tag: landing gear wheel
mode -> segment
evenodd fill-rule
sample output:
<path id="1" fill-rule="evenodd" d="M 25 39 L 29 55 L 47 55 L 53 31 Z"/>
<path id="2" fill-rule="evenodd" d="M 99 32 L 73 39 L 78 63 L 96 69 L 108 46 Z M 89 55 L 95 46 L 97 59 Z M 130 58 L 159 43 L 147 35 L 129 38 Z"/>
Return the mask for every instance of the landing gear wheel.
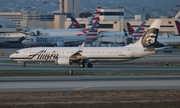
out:
<path id="1" fill-rule="evenodd" d="M 94 66 L 90 63 L 88 63 L 87 66 L 88 68 L 92 68 Z"/>
<path id="2" fill-rule="evenodd" d="M 80 68 L 84 68 L 85 66 L 85 64 L 84 63 L 80 63 L 79 66 Z"/>
<path id="3" fill-rule="evenodd" d="M 68 73 L 69 75 L 73 75 L 73 70 L 70 69 Z"/>
<path id="4" fill-rule="evenodd" d="M 69 65 L 72 65 L 72 60 L 69 60 Z"/>
<path id="5" fill-rule="evenodd" d="M 26 64 L 24 63 L 21 65 L 24 67 L 26 67 Z"/>

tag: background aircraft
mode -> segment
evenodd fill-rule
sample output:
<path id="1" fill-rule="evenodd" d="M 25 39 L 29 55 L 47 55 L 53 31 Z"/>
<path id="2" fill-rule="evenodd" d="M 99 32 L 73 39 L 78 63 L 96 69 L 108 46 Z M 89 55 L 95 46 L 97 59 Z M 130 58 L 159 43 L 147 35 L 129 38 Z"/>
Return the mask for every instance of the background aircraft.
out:
<path id="1" fill-rule="evenodd" d="M 18 32 L 14 33 L 16 32 L 13 33 L 0 33 L 0 41 L 1 45 L 5 47 L 10 47 L 13 43 L 13 45 L 16 44 L 20 46 L 18 47 L 22 47 L 22 46 L 21 42 L 26 38 L 29 36 L 23 33 Z"/>
<path id="2" fill-rule="evenodd" d="M 90 29 L 90 31 L 89 31 L 87 35 L 87 33 L 83 35 L 75 34 L 77 35 L 67 36 L 31 36 L 22 41 L 23 44 L 27 46 L 56 46 L 60 47 L 65 46 L 72 46 L 76 45 L 76 46 L 81 44 L 86 41 L 87 43 L 88 41 L 88 43 L 93 41 L 97 39 L 97 30 L 99 26 L 99 20 L 96 20 L 96 21 Z M 71 32 L 70 30 L 69 32 Z"/>
<path id="3" fill-rule="evenodd" d="M 128 32 L 126 32 L 125 28 L 123 32 L 117 31 L 107 32 L 103 32 L 99 34 L 98 35 L 98 39 L 93 42 L 93 45 L 100 46 L 100 44 L 114 44 L 114 46 L 119 45 L 123 46 L 132 43 L 132 39 L 134 39 L 133 35 L 134 36 L 138 36 L 138 35 L 142 36 L 143 33 L 140 32 L 142 32 L 142 29 L 144 33 L 145 22 L 141 22 L 143 23 L 137 28 L 135 32 L 134 31 L 134 30 L 130 24 L 128 23 L 127 22 Z"/>
<path id="4" fill-rule="evenodd" d="M 145 29 L 146 22 L 142 22 L 139 27 L 135 30 L 134 30 L 129 22 L 127 22 L 127 26 L 129 34 L 130 36 L 131 34 L 131 36 L 134 40 L 139 39 L 140 39 L 140 36 L 141 38 L 143 34 Z"/>

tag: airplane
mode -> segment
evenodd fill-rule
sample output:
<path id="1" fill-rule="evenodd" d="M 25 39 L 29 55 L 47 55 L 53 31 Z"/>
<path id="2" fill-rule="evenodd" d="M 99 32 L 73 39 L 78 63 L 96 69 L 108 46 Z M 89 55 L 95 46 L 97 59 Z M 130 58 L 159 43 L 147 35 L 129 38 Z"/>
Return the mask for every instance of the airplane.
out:
<path id="1" fill-rule="evenodd" d="M 67 29 L 82 29 L 83 28 L 75 18 L 71 16 L 71 20 L 72 22 Z"/>
<path id="2" fill-rule="evenodd" d="M 95 46 L 105 43 L 105 44 L 112 43 L 116 44 L 116 43 L 120 44 L 124 46 L 126 43 L 126 45 L 132 43 L 132 39 L 135 38 L 132 36 L 138 36 L 138 35 L 142 36 L 142 30 L 144 30 L 145 24 L 145 22 L 142 22 L 140 26 L 137 28 L 135 32 L 134 31 L 134 30 L 128 21 L 127 24 L 128 31 L 127 33 L 125 29 L 124 28 L 124 32 L 116 31 L 107 32 L 103 32 L 99 34 L 98 35 L 98 39 L 93 42 L 93 45 L 97 45 Z"/>
<path id="3" fill-rule="evenodd" d="M 156 45 L 157 47 L 170 46 L 179 46 L 180 44 L 180 22 L 179 21 L 175 21 L 175 23 L 177 27 L 179 33 L 179 37 L 178 35 L 174 36 L 169 36 L 159 35 L 157 39 L 157 44 Z M 130 35 L 133 37 L 135 38 L 133 39 L 139 40 L 139 38 L 143 35 L 144 31 L 144 29 L 146 22 L 143 22 L 143 24 L 142 28 L 141 28 L 139 33 L 135 32 L 132 34 Z M 129 27 L 128 25 L 128 31 L 132 30 L 133 29 L 131 25 L 129 24 L 128 23 Z"/>
<path id="4" fill-rule="evenodd" d="M 142 22 L 138 28 L 137 27 L 136 31 L 134 30 L 129 22 L 127 22 L 127 26 L 129 34 L 130 36 L 131 34 L 131 38 L 132 36 L 134 40 L 136 40 L 141 39 L 139 38 L 143 35 L 145 28 L 145 26 L 146 22 Z"/>
<path id="5" fill-rule="evenodd" d="M 97 36 L 96 36 L 92 38 L 86 38 L 85 33 L 87 33 L 87 31 L 89 31 L 95 21 L 95 20 L 99 20 L 99 18 L 101 6 L 98 6 L 96 10 L 91 18 L 88 23 L 87 28 L 82 28 L 78 22 L 75 18 L 71 17 L 72 23 L 69 28 L 72 28 L 70 29 L 49 29 L 49 32 L 49 33 L 48 33 L 47 29 L 43 31 L 45 32 L 43 35 L 42 31 L 37 34 L 41 35 L 40 34 L 43 36 L 31 36 L 25 39 L 22 43 L 27 46 L 46 46 L 51 45 L 60 47 L 65 46 L 69 46 L 82 44 L 82 41 L 86 41 L 88 43 L 93 41 L 97 39 Z M 46 37 L 50 35 L 50 33 L 53 33 L 54 35 L 51 34 L 51 36 L 50 37 Z M 75 29 L 75 28 L 79 27 L 81 29 Z M 99 23 L 98 26 L 96 27 L 99 27 Z M 74 27 L 74 30 L 73 28 Z"/>
<path id="6" fill-rule="evenodd" d="M 99 37 L 109 37 L 107 36 L 111 37 L 115 36 L 116 38 L 117 36 L 120 37 L 128 36 L 129 33 L 129 35 L 130 35 L 134 37 L 138 37 L 136 36 L 141 37 L 142 35 L 141 31 L 142 33 L 142 29 L 144 32 L 145 22 L 142 22 L 140 26 L 137 28 L 135 32 L 134 31 L 134 30 L 128 21 L 127 23 L 128 32 L 128 35 L 127 33 L 125 30 L 123 32 L 119 31 L 108 31 L 104 32 L 104 31 L 99 33 L 98 36 Z"/>
<path id="7" fill-rule="evenodd" d="M 98 6 L 96 10 L 89 21 L 89 22 L 86 28 L 81 28 L 81 26 L 75 18 L 71 17 L 72 22 L 70 26 L 69 25 L 68 29 L 41 29 L 31 30 L 29 31 L 31 35 L 32 33 L 34 37 L 35 36 L 72 36 L 77 34 L 82 35 L 83 35 L 88 31 L 89 31 L 90 28 L 97 19 L 99 19 L 100 12 L 101 6 Z M 73 25 L 76 27 L 74 28 L 70 27 Z"/>
<path id="8" fill-rule="evenodd" d="M 27 37 L 29 37 L 25 34 L 20 32 L 20 28 L 18 28 L 16 24 L 12 21 L 7 19 L 0 19 L 2 23 L 2 25 L 0 22 L 0 46 L 2 45 L 4 47 L 8 46 L 8 47 L 13 44 L 20 44 L 22 40 L 26 38 Z"/>
<path id="9" fill-rule="evenodd" d="M 177 27 L 178 33 L 179 36 L 180 34 L 180 22 L 179 21 L 175 21 Z"/>
<path id="10" fill-rule="evenodd" d="M 121 62 L 128 61 L 148 56 L 155 53 L 159 50 L 167 48 L 168 47 L 164 47 L 158 48 L 154 47 L 157 41 L 158 34 L 161 22 L 161 19 L 156 19 L 151 25 L 142 37 L 136 43 L 127 45 L 128 46 L 120 47 L 84 47 L 85 43 L 84 43 L 78 47 L 46 47 L 26 48 L 18 50 L 14 53 L 9 56 L 12 59 L 20 63 L 20 62 L 23 63 L 24 68 L 26 66 L 25 62 L 54 62 L 58 65 L 66 65 L 79 64 L 79 68 L 84 68 L 86 62 L 88 68 L 92 68 L 94 62 Z"/>
<path id="11" fill-rule="evenodd" d="M 178 35 L 166 36 L 159 36 L 157 40 L 159 44 L 157 45 L 160 46 L 180 46 L 180 22 L 179 21 L 175 21 L 176 27 L 177 25 Z"/>
<path id="12" fill-rule="evenodd" d="M 59 47 L 66 46 L 79 45 L 83 43 L 85 40 L 88 43 L 93 41 L 97 39 L 97 31 L 98 30 L 94 30 L 93 34 L 91 34 L 85 35 L 87 34 L 81 35 L 77 34 L 73 36 L 74 35 L 70 36 L 31 36 L 22 41 L 23 44 L 27 46 L 55 46 Z M 90 30 L 95 28 L 97 29 L 99 26 L 99 20 L 96 20 L 96 21 L 93 25 Z"/>

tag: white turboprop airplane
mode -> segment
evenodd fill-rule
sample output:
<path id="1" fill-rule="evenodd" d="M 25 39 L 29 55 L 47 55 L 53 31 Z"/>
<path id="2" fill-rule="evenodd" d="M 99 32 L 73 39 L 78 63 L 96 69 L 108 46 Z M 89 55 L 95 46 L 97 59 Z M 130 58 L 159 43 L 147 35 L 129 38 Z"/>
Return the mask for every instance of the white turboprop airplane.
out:
<path id="1" fill-rule="evenodd" d="M 79 45 L 86 41 L 87 42 L 91 42 L 97 39 L 97 30 L 99 26 L 99 20 L 96 20 L 96 21 L 93 25 L 90 30 L 93 30 L 94 28 L 93 34 L 89 34 L 79 35 L 77 34 L 73 36 L 74 35 L 70 36 L 31 36 L 22 41 L 23 44 L 27 46 L 55 46 L 59 47 L 71 45 L 71 46 L 74 45 Z"/>
<path id="2" fill-rule="evenodd" d="M 26 67 L 25 62 L 47 62 L 54 61 L 56 64 L 61 65 L 70 65 L 74 63 L 78 63 L 80 68 L 81 68 L 85 67 L 85 63 L 87 63 L 87 67 L 91 68 L 93 66 L 92 63 L 95 62 L 120 62 L 132 60 L 140 58 L 156 53 L 157 50 L 163 49 L 166 47 L 160 48 L 155 48 L 154 46 L 156 43 L 161 22 L 161 19 L 156 19 L 150 27 L 146 32 L 140 39 L 140 40 L 133 44 L 123 47 L 84 47 L 84 42 L 79 48 L 77 47 L 45 47 L 29 48 L 21 49 L 10 55 L 10 58 L 15 60 L 24 64 L 22 65 Z"/>

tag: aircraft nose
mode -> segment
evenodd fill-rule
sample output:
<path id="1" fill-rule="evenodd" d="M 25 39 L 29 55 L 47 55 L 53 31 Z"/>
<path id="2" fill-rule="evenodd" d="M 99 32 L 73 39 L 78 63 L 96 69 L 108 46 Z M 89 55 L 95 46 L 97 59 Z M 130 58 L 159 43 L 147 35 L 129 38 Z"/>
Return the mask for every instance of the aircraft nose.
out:
<path id="1" fill-rule="evenodd" d="M 10 55 L 10 56 L 8 57 L 12 59 L 14 57 L 14 53 Z"/>
<path id="2" fill-rule="evenodd" d="M 23 45 L 25 42 L 25 40 L 23 40 L 22 43 Z"/>
<path id="3" fill-rule="evenodd" d="M 23 40 L 22 43 L 23 45 L 27 45 L 28 41 L 27 40 Z"/>

